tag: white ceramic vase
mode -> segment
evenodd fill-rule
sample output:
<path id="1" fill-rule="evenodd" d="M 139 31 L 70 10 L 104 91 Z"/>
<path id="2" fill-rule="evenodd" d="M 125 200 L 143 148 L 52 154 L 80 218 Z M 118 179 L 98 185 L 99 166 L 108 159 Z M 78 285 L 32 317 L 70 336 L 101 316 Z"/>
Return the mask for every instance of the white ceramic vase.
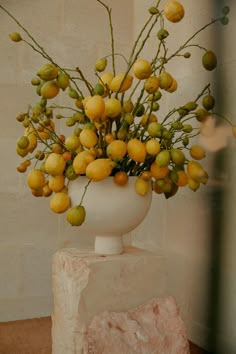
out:
<path id="1" fill-rule="evenodd" d="M 129 177 L 128 183 L 124 186 L 119 186 L 115 184 L 111 176 L 99 182 L 90 182 L 84 196 L 82 205 L 86 208 L 86 218 L 84 223 L 81 227 L 95 235 L 95 253 L 106 255 L 119 254 L 123 253 L 123 240 L 122 236 L 134 229 L 141 223 L 147 214 L 152 202 L 152 192 L 150 188 L 148 193 L 144 196 L 138 195 L 135 190 L 135 182 L 137 177 Z M 69 194 L 72 206 L 80 204 L 84 189 L 89 182 L 88 178 L 84 176 L 80 176 L 69 184 Z"/>

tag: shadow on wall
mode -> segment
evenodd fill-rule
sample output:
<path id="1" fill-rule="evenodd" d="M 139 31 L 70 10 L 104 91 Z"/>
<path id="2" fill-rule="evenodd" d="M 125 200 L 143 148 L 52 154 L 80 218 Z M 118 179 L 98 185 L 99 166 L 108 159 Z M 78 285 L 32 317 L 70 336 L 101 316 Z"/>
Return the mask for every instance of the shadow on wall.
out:
<path id="1" fill-rule="evenodd" d="M 235 234 L 234 236 L 235 216 L 233 211 L 235 196 L 235 164 L 232 158 L 235 154 L 235 142 L 231 142 L 228 136 L 232 135 L 231 129 L 224 126 L 215 124 L 210 117 L 205 128 L 205 133 L 200 140 L 209 151 L 215 152 L 215 156 L 213 166 L 213 174 L 215 178 L 216 185 L 209 199 L 209 203 L 211 208 L 211 223 L 210 227 L 211 237 L 211 283 L 209 297 L 209 316 L 212 332 L 209 341 L 209 346 L 215 354 L 232 354 L 236 353 L 236 334 L 234 325 L 236 312 L 236 301 L 234 289 L 236 285 L 235 278 L 236 265 L 234 252 L 235 246 Z M 235 109 L 233 100 L 227 102 L 226 88 L 229 83 L 227 80 L 227 74 L 230 69 L 230 65 L 224 55 L 224 46 L 228 39 L 224 38 L 221 33 L 216 33 L 216 41 L 219 52 L 224 60 L 224 70 L 218 70 L 216 79 L 217 87 L 217 93 L 220 98 L 220 111 L 228 112 L 232 113 Z M 223 0 L 219 0 L 214 3 L 216 11 L 224 6 Z M 231 12 L 234 7 L 233 2 L 229 0 L 226 5 L 230 6 Z"/>

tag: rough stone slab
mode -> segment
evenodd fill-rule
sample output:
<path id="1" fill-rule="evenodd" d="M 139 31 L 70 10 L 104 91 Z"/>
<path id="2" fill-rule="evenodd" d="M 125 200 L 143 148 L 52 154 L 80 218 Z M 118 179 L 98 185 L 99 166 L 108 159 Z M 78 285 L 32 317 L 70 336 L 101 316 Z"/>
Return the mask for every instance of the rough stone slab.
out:
<path id="1" fill-rule="evenodd" d="M 189 345 L 185 326 L 179 314 L 179 310 L 172 296 L 163 298 L 156 298 L 127 312 L 110 312 L 106 311 L 99 315 L 95 316 L 88 327 L 87 333 L 84 338 L 84 354 L 163 354 L 190 354 Z"/>
<path id="2" fill-rule="evenodd" d="M 89 324 L 94 316 L 106 311 L 127 311 L 156 297 L 164 296 L 166 291 L 166 274 L 165 259 L 162 255 L 132 247 L 127 247 L 122 255 L 104 256 L 97 255 L 92 252 L 82 252 L 74 248 L 63 249 L 57 252 L 53 257 L 52 275 L 53 287 L 54 308 L 52 316 L 52 334 L 53 354 L 78 354 L 82 353 L 83 341 Z"/>

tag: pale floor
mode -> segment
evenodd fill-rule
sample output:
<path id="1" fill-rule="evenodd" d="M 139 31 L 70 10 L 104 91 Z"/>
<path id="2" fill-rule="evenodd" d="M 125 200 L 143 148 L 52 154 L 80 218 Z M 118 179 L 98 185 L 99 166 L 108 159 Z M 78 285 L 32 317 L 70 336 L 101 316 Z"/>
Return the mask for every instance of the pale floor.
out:
<path id="1" fill-rule="evenodd" d="M 51 317 L 45 317 L 36 319 L 15 321 L 11 322 L 0 323 L 0 354 L 51 354 Z M 191 354 L 207 354 L 207 353 L 191 343 L 190 342 Z"/>

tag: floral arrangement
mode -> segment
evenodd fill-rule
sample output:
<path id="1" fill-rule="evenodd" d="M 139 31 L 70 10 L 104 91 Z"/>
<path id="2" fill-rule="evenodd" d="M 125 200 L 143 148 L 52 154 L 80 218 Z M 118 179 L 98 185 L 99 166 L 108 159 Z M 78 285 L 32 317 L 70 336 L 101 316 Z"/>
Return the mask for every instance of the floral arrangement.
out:
<path id="1" fill-rule="evenodd" d="M 208 176 L 200 161 L 207 155 L 204 148 L 193 143 L 194 137 L 200 133 L 202 123 L 211 115 L 223 116 L 214 112 L 215 100 L 209 83 L 189 102 L 183 102 L 177 107 L 170 108 L 169 113 L 162 117 L 156 117 L 164 95 L 172 95 L 179 87 L 173 73 L 168 71 L 168 63 L 177 56 L 185 60 L 191 59 L 191 49 L 196 46 L 201 52 L 201 65 L 209 72 L 217 67 L 217 58 L 214 52 L 193 42 L 197 35 L 208 27 L 218 22 L 224 25 L 228 23 L 229 7 L 223 7 L 221 17 L 212 20 L 193 34 L 173 53 L 168 46 L 168 21 L 175 23 L 180 22 L 185 14 L 184 8 L 179 1 L 166 1 L 162 9 L 159 1 L 152 7 L 147 10 L 147 19 L 134 42 L 129 58 L 115 52 L 115 41 L 112 22 L 112 10 L 102 0 L 96 0 L 107 12 L 110 26 L 111 46 L 111 53 L 94 61 L 94 82 L 89 82 L 81 68 L 67 69 L 57 63 L 11 13 L 0 4 L 0 8 L 4 11 L 16 22 L 28 39 L 18 32 L 14 32 L 9 35 L 13 42 L 24 42 L 41 55 L 45 61 L 30 82 L 38 97 L 35 103 L 29 105 L 26 111 L 18 114 L 16 118 L 22 125 L 23 131 L 16 144 L 16 152 L 23 159 L 16 168 L 21 173 L 27 172 L 27 183 L 33 195 L 37 197 L 50 197 L 50 208 L 57 213 L 67 212 L 66 218 L 71 225 L 81 225 L 85 219 L 86 212 L 82 202 L 77 206 L 71 207 L 68 188 L 70 182 L 82 175 L 88 176 L 88 186 L 91 181 L 98 182 L 112 175 L 115 183 L 121 186 L 126 184 L 130 176 L 136 176 L 135 188 L 137 193 L 144 196 L 151 187 L 154 193 L 162 194 L 167 198 L 174 196 L 180 187 L 187 187 L 196 192 L 201 184 L 207 184 Z M 152 32 L 156 33 L 157 43 L 150 61 L 143 57 L 142 52 Z M 73 127 L 73 133 L 57 134 L 56 120 L 64 121 L 65 127 Z M 71 106 L 60 106 L 55 102 L 59 94 L 65 94 L 71 101 Z M 117 55 L 122 56 L 124 65 L 121 72 L 117 72 L 116 65 Z M 236 128 L 226 119 L 232 127 L 233 135 L 236 135 Z"/>

